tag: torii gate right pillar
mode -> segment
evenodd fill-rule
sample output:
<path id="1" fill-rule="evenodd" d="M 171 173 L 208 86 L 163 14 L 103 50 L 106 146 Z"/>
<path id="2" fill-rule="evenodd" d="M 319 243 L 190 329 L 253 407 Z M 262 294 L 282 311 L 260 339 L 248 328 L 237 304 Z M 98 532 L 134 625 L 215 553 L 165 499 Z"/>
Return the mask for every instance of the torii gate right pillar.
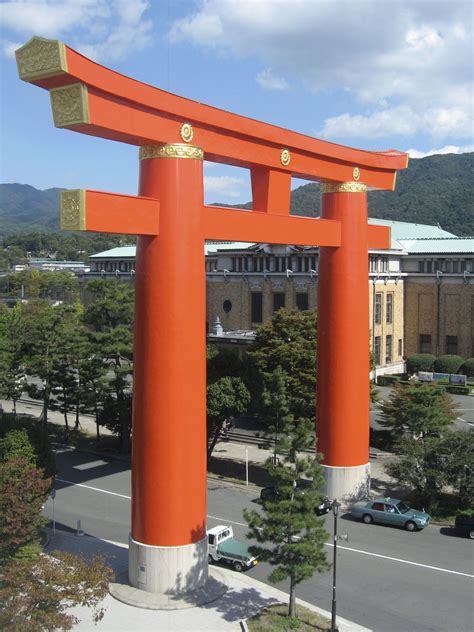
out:
<path id="1" fill-rule="evenodd" d="M 339 221 L 342 230 L 340 247 L 321 247 L 319 258 L 318 335 L 317 422 L 318 451 L 324 455 L 322 461 L 326 483 L 326 492 L 329 498 L 337 498 L 346 504 L 367 497 L 370 487 L 369 439 L 370 417 L 370 388 L 369 381 L 370 359 L 369 335 L 368 244 L 368 224 L 366 186 L 359 182 L 347 182 L 340 184 L 322 183 L 322 218 Z"/>

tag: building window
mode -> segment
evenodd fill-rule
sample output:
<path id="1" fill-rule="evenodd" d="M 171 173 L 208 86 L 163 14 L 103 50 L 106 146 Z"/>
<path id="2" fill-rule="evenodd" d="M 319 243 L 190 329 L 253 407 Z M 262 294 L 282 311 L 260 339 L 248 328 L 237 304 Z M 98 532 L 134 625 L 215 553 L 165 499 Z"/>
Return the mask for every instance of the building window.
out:
<path id="1" fill-rule="evenodd" d="M 459 273 L 459 261 L 453 261 L 452 264 L 452 272 L 455 273 Z"/>
<path id="2" fill-rule="evenodd" d="M 425 271 L 425 263 L 424 261 L 420 261 L 418 262 L 419 270 L 417 270 L 421 273 L 424 273 Z"/>
<path id="3" fill-rule="evenodd" d="M 371 255 L 370 257 L 369 255 L 369 272 L 370 272 L 374 273 L 377 272 L 377 258 Z"/>
<path id="4" fill-rule="evenodd" d="M 431 335 L 429 334 L 420 334 L 419 341 L 419 349 L 420 353 L 431 353 Z"/>
<path id="5" fill-rule="evenodd" d="M 458 352 L 458 340 L 457 336 L 446 336 L 446 354 L 457 354 Z"/>
<path id="6" fill-rule="evenodd" d="M 225 299 L 223 303 L 223 308 L 224 312 L 228 313 L 231 311 L 232 307 L 232 303 L 229 299 Z"/>
<path id="7" fill-rule="evenodd" d="M 426 272 L 428 273 L 432 273 L 433 271 L 433 262 L 431 261 L 426 261 Z"/>
<path id="8" fill-rule="evenodd" d="M 386 337 L 385 358 L 385 362 L 387 363 L 391 363 L 392 361 L 392 335 L 387 335 Z"/>
<path id="9" fill-rule="evenodd" d="M 400 358 L 403 354 L 403 341 L 400 337 L 400 339 L 398 339 L 398 356 L 400 356 Z"/>
<path id="10" fill-rule="evenodd" d="M 376 324 L 380 325 L 382 321 L 382 294 L 380 293 L 376 293 L 375 298 L 375 324 Z"/>
<path id="11" fill-rule="evenodd" d="M 300 292 L 296 293 L 296 305 L 298 309 L 298 310 L 305 311 L 303 310 L 308 310 L 308 294 L 306 293 L 305 293 Z"/>
<path id="12" fill-rule="evenodd" d="M 281 308 L 285 308 L 285 294 L 281 292 L 278 292 L 273 294 L 273 312 L 275 312 Z"/>
<path id="13" fill-rule="evenodd" d="M 263 322 L 263 315 L 262 308 L 263 298 L 261 292 L 251 292 L 251 319 L 252 323 L 259 323 Z"/>
<path id="14" fill-rule="evenodd" d="M 392 324 L 393 320 L 393 294 L 389 292 L 386 296 L 386 323 L 388 324 Z"/>
<path id="15" fill-rule="evenodd" d="M 376 366 L 381 364 L 381 340 L 380 336 L 375 336 L 374 341 L 374 352 Z"/>

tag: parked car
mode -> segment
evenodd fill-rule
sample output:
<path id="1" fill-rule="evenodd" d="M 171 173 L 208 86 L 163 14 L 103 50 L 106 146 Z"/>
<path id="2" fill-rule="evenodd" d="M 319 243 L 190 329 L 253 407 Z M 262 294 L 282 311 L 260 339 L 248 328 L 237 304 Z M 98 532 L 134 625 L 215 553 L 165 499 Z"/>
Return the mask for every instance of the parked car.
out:
<path id="1" fill-rule="evenodd" d="M 222 562 L 230 565 L 238 572 L 251 568 L 257 564 L 258 560 L 251 554 L 247 545 L 233 538 L 233 530 L 231 526 L 224 525 L 220 525 L 208 530 L 208 559 L 209 563 L 218 562 Z"/>
<path id="2" fill-rule="evenodd" d="M 407 531 L 414 531 L 424 529 L 429 523 L 430 519 L 430 515 L 423 510 L 419 510 L 413 509 L 400 500 L 388 497 L 382 497 L 366 502 L 360 502 L 355 504 L 351 509 L 351 514 L 355 517 L 361 519 L 365 524 L 380 523 L 404 527 Z"/>
<path id="3" fill-rule="evenodd" d="M 280 497 L 281 495 L 278 489 L 274 486 L 269 486 L 262 489 L 260 494 L 260 498 L 262 501 L 276 499 Z M 324 497 L 321 503 L 316 510 L 316 515 L 321 516 L 327 514 L 331 509 L 332 505 L 332 501 L 328 498 Z M 299 479 L 296 483 L 296 490 L 301 491 L 304 493 L 304 489 L 308 487 L 312 484 L 312 481 L 304 479 Z"/>
<path id="4" fill-rule="evenodd" d="M 469 515 L 463 514 L 457 515 L 455 519 L 455 529 L 459 534 L 474 540 L 474 513 Z"/>

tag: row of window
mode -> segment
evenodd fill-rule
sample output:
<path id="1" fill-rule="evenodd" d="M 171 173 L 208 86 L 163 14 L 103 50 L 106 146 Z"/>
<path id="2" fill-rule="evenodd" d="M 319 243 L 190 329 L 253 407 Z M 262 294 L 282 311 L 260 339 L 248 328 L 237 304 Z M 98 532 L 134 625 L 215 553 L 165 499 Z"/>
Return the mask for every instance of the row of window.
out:
<path id="1" fill-rule="evenodd" d="M 420 334 L 419 339 L 419 352 L 431 354 L 432 352 L 432 339 L 431 334 Z M 458 354 L 458 337 L 450 335 L 445 337 L 445 354 Z"/>
<path id="2" fill-rule="evenodd" d="M 375 293 L 374 317 L 374 321 L 376 325 L 380 325 L 382 322 L 382 309 L 383 293 Z M 393 315 L 394 297 L 393 293 L 387 293 L 386 296 L 385 322 L 388 324 L 393 324 Z"/>
<path id="3" fill-rule="evenodd" d="M 418 263 L 418 271 L 421 273 L 434 273 L 438 270 L 444 273 L 462 273 L 466 271 L 474 272 L 474 260 L 462 260 L 440 259 L 434 260 L 420 260 Z"/>
<path id="4" fill-rule="evenodd" d="M 98 262 L 94 262 L 93 267 L 93 271 L 98 272 L 103 270 L 106 272 L 112 272 L 116 271 L 125 272 L 130 272 L 134 269 L 135 265 L 135 261 L 117 261 L 109 260 L 111 261 Z"/>
<path id="5" fill-rule="evenodd" d="M 386 335 L 385 340 L 385 364 L 393 362 L 393 335 Z M 381 336 L 374 336 L 374 352 L 376 366 L 381 364 Z M 398 355 L 400 358 L 403 354 L 403 341 L 400 337 L 398 340 Z"/>
<path id="6" fill-rule="evenodd" d="M 273 256 L 256 255 L 252 256 L 240 256 L 232 257 L 231 272 L 285 272 L 290 269 L 293 272 L 310 272 L 310 270 L 316 270 L 316 256 Z"/>
<path id="7" fill-rule="evenodd" d="M 384 256 L 380 257 L 380 256 L 369 255 L 369 272 L 374 273 L 381 272 L 385 273 L 389 271 L 389 266 L 388 257 Z"/>
<path id="8" fill-rule="evenodd" d="M 262 292 L 251 292 L 251 323 L 263 323 L 263 296 Z M 296 307 L 300 310 L 307 310 L 309 306 L 308 294 L 304 292 L 296 292 Z M 281 292 L 275 292 L 273 295 L 273 312 L 275 312 L 279 309 L 285 307 L 285 293 Z"/>

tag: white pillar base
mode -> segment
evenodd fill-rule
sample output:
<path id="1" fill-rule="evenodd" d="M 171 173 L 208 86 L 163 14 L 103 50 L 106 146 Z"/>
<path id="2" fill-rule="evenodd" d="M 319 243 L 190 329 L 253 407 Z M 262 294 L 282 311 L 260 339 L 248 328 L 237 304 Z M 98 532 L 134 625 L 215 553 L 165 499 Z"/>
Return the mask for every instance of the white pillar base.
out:
<path id="1" fill-rule="evenodd" d="M 325 493 L 331 500 L 336 499 L 341 503 L 343 507 L 347 507 L 360 500 L 368 499 L 370 490 L 370 462 L 360 466 L 338 467 L 334 466 L 322 465 L 325 479 Z"/>
<path id="2" fill-rule="evenodd" d="M 207 536 L 200 541 L 189 545 L 168 547 L 148 545 L 134 540 L 130 534 L 129 539 L 129 580 L 132 587 L 148 592 L 163 595 L 182 595 L 203 588 L 208 580 L 208 547 Z"/>

